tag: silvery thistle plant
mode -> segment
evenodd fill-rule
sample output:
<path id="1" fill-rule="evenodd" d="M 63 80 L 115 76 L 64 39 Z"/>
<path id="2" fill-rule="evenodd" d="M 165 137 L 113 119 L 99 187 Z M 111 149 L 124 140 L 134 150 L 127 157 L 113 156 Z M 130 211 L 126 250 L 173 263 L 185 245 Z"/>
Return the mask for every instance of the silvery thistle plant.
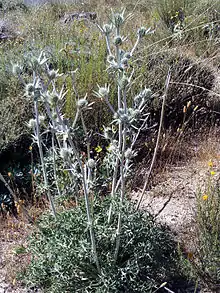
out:
<path id="1" fill-rule="evenodd" d="M 81 119 L 85 133 L 87 133 L 83 117 L 83 110 L 90 109 L 91 103 L 90 105 L 85 97 L 76 101 L 77 107 L 75 118 L 72 124 L 66 119 L 62 113 L 62 105 L 67 93 L 64 90 L 64 84 L 59 92 L 57 88 L 57 80 L 63 76 L 56 71 L 49 69 L 48 59 L 45 57 L 46 53 L 42 51 L 39 58 L 31 57 L 30 63 L 33 75 L 33 81 L 26 83 L 22 75 L 22 70 L 18 70 L 18 64 L 14 65 L 13 72 L 17 74 L 25 89 L 25 95 L 29 98 L 33 99 L 35 118 L 30 120 L 28 124 L 33 130 L 34 134 L 33 137 L 38 146 L 40 156 L 45 188 L 50 204 L 51 210 L 54 216 L 56 216 L 54 201 L 50 191 L 50 187 L 48 182 L 46 166 L 43 153 L 42 140 L 42 135 L 46 132 L 51 132 L 52 136 L 53 165 L 54 169 L 54 178 L 57 179 L 55 155 L 56 156 L 58 151 L 60 158 L 62 158 L 64 165 L 69 172 L 73 182 L 80 180 L 85 199 L 87 213 L 88 227 L 89 228 L 93 257 L 96 264 L 97 270 L 100 274 L 100 267 L 96 250 L 95 236 L 94 234 L 93 219 L 91 211 L 89 197 L 90 183 L 92 179 L 92 171 L 96 165 L 90 157 L 86 165 L 84 164 L 77 146 L 74 133 L 76 129 L 77 120 Z M 39 114 L 39 103 L 48 117 L 45 118 Z M 45 131 L 41 134 L 42 124 L 44 120 L 46 126 L 46 121 L 49 121 Z M 75 84 L 73 82 L 73 90 L 76 94 Z M 74 81 L 75 71 L 71 73 Z M 88 152 L 90 153 L 89 144 L 87 143 Z M 60 194 L 59 188 L 57 183 L 58 194 Z"/>
<path id="2" fill-rule="evenodd" d="M 72 90 L 76 98 L 76 112 L 73 121 L 66 119 L 62 112 L 63 104 L 67 93 L 64 89 L 64 80 L 62 88 L 58 90 L 58 80 L 65 77 L 56 70 L 49 69 L 49 60 L 43 50 L 38 58 L 32 56 L 29 63 L 32 71 L 33 82 L 25 82 L 22 69 L 17 63 L 13 67 L 13 71 L 18 77 L 25 88 L 26 97 L 33 99 L 35 117 L 28 123 L 34 133 L 33 137 L 38 146 L 40 156 L 45 188 L 49 201 L 52 212 L 56 217 L 56 211 L 47 176 L 47 170 L 43 153 L 43 148 L 42 135 L 46 132 L 50 132 L 52 139 L 53 165 L 54 176 L 56 183 L 58 196 L 61 194 L 57 180 L 57 175 L 56 156 L 62 159 L 64 167 L 68 171 L 72 182 L 75 183 L 76 190 L 83 190 L 86 205 L 87 219 L 91 242 L 92 254 L 98 273 L 101 274 L 101 270 L 97 253 L 90 195 L 95 184 L 95 170 L 97 166 L 97 162 L 90 157 L 90 141 L 89 134 L 84 119 L 84 115 L 85 111 L 91 109 L 92 103 L 89 103 L 86 96 L 82 98 L 77 93 L 75 82 L 76 71 L 71 72 L 72 80 Z M 141 131 L 148 128 L 148 122 L 149 114 L 145 112 L 152 95 L 150 89 L 144 88 L 134 97 L 132 107 L 128 107 L 127 102 L 129 91 L 131 87 L 134 70 L 130 70 L 129 64 L 132 62 L 132 58 L 138 45 L 145 36 L 151 33 L 150 29 L 140 28 L 137 33 L 137 39 L 133 47 L 129 52 L 124 52 L 121 48 L 126 39 L 120 35 L 125 21 L 129 19 L 132 15 L 125 16 L 125 10 L 118 13 L 112 12 L 111 23 L 99 28 L 104 35 L 106 40 L 107 50 L 108 55 L 107 60 L 109 65 L 108 70 L 115 78 L 117 85 L 117 109 L 114 109 L 109 100 L 110 85 L 99 86 L 95 94 L 98 98 L 106 103 L 112 113 L 112 121 L 108 127 L 104 128 L 103 135 L 109 143 L 109 147 L 105 159 L 109 166 L 109 173 L 112 177 L 111 194 L 112 202 L 110 205 L 108 215 L 108 223 L 111 224 L 112 216 L 113 202 L 117 195 L 120 194 L 120 202 L 122 205 L 125 195 L 126 179 L 131 171 L 133 158 L 136 154 L 134 149 L 135 143 Z M 79 120 L 83 129 L 86 142 L 87 152 L 87 161 L 82 157 L 77 147 L 77 143 L 75 133 Z M 114 257 L 116 262 L 120 246 L 120 236 L 122 224 L 122 219 L 121 212 L 119 211 L 116 235 L 116 243 Z M 43 110 L 45 116 L 41 115 L 39 109 Z"/>
<path id="3" fill-rule="evenodd" d="M 136 154 L 134 150 L 135 143 L 141 131 L 147 127 L 147 122 L 149 115 L 144 111 L 150 99 L 152 94 L 150 90 L 145 88 L 133 99 L 133 107 L 129 108 L 127 104 L 128 94 L 131 87 L 131 83 L 134 72 L 134 70 L 130 70 L 129 65 L 132 61 L 132 58 L 139 44 L 144 37 L 152 32 L 144 27 L 141 27 L 137 32 L 137 39 L 133 47 L 130 51 L 125 52 L 121 49 L 126 39 L 126 37 L 121 36 L 121 31 L 124 24 L 127 20 L 131 18 L 131 14 L 125 16 L 125 9 L 118 13 L 112 12 L 111 20 L 111 24 L 104 24 L 102 27 L 98 25 L 99 28 L 105 37 L 108 55 L 107 60 L 109 64 L 108 71 L 113 74 L 117 84 L 117 110 L 109 103 L 109 96 L 110 86 L 98 86 L 98 90 L 94 92 L 97 98 L 105 101 L 113 114 L 113 120 L 111 125 L 117 128 L 116 134 L 114 138 L 110 138 L 107 134 L 105 137 L 110 140 L 110 145 L 109 150 L 112 154 L 111 158 L 113 167 L 113 174 L 111 190 L 111 196 L 113 200 L 119 192 L 121 205 L 125 196 L 125 190 L 126 178 L 131 168 L 131 163 L 132 159 Z M 117 260 L 120 244 L 120 237 L 122 221 L 121 212 L 119 212 L 117 229 L 116 234 L 116 245 L 114 259 Z M 111 222 L 113 203 L 111 203 L 108 215 L 108 223 Z"/>

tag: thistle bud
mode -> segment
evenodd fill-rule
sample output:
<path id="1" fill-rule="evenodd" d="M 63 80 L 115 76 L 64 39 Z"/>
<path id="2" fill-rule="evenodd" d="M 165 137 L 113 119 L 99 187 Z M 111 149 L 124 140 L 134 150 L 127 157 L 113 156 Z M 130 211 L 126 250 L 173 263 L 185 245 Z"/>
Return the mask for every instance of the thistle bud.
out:
<path id="1" fill-rule="evenodd" d="M 124 57 L 121 61 L 121 65 L 123 69 L 128 67 L 128 59 Z"/>
<path id="2" fill-rule="evenodd" d="M 112 129 L 109 127 L 105 127 L 104 130 L 104 137 L 107 139 L 111 139 L 112 135 Z"/>
<path id="3" fill-rule="evenodd" d="M 88 101 L 85 99 L 79 99 L 77 102 L 77 106 L 80 110 L 81 109 L 86 106 L 88 105 Z"/>
<path id="4" fill-rule="evenodd" d="M 35 128 L 36 124 L 36 120 L 34 119 L 30 119 L 28 123 L 27 122 L 27 126 L 31 129 Z"/>
<path id="5" fill-rule="evenodd" d="M 114 39 L 114 43 L 117 47 L 118 46 L 122 45 L 123 41 L 121 36 L 116 36 Z"/>
<path id="6" fill-rule="evenodd" d="M 113 16 L 113 22 L 116 28 L 119 28 L 124 22 L 124 18 L 123 13 L 115 13 Z"/>
<path id="7" fill-rule="evenodd" d="M 51 106 L 56 106 L 57 103 L 59 99 L 58 95 L 54 93 L 53 93 L 49 95 L 49 102 Z"/>
<path id="8" fill-rule="evenodd" d="M 140 92 L 141 96 L 147 100 L 147 99 L 151 98 L 152 94 L 152 93 L 151 89 L 147 88 L 145 88 L 141 93 Z"/>
<path id="9" fill-rule="evenodd" d="M 12 71 L 14 75 L 20 75 L 22 72 L 22 67 L 18 64 L 13 64 Z"/>
<path id="10" fill-rule="evenodd" d="M 108 145 L 110 146 L 106 149 L 108 149 L 108 152 L 113 152 L 113 153 L 117 151 L 118 149 L 118 142 L 116 140 L 112 140 L 114 141 Z"/>
<path id="11" fill-rule="evenodd" d="M 138 35 L 141 39 L 142 38 L 146 35 L 146 31 L 147 31 L 145 27 L 140 27 L 142 28 L 138 29 Z"/>
<path id="12" fill-rule="evenodd" d="M 107 97 L 109 93 L 109 92 L 108 88 L 104 87 L 100 87 L 98 92 L 101 97 Z"/>
<path id="13" fill-rule="evenodd" d="M 55 79 L 63 75 L 64 74 L 59 74 L 58 71 L 60 70 L 56 70 L 52 69 L 53 70 L 48 71 L 48 75 L 51 80 Z"/>
<path id="14" fill-rule="evenodd" d="M 122 114 L 120 117 L 121 122 L 127 124 L 129 121 L 129 116 L 126 114 Z"/>
<path id="15" fill-rule="evenodd" d="M 57 113 L 55 112 L 52 113 L 52 117 L 55 121 L 57 118 Z"/>
<path id="16" fill-rule="evenodd" d="M 87 163 L 88 167 L 92 169 L 94 169 L 96 165 L 95 160 L 91 159 L 89 159 Z"/>
<path id="17" fill-rule="evenodd" d="M 104 24 L 103 27 L 103 32 L 106 34 L 104 35 L 109 35 L 112 31 L 113 28 L 111 24 Z"/>
<path id="18" fill-rule="evenodd" d="M 114 61 L 115 59 L 116 58 L 112 55 L 108 55 L 107 57 L 107 61 L 110 63 Z"/>
<path id="19" fill-rule="evenodd" d="M 30 97 L 30 96 L 34 95 L 35 90 L 35 86 L 31 83 L 30 83 L 28 84 L 27 84 L 25 88 L 25 92 L 26 96 Z"/>

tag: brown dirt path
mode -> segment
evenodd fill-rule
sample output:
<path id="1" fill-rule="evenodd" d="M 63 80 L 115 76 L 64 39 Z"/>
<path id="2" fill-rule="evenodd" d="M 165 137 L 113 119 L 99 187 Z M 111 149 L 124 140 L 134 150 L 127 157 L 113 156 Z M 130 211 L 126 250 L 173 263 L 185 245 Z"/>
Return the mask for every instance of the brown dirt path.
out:
<path id="1" fill-rule="evenodd" d="M 205 188 L 208 183 L 208 180 L 217 180 L 220 174 L 219 170 L 220 162 L 215 158 L 213 170 L 217 173 L 213 176 L 210 175 L 210 168 L 208 165 L 208 161 L 200 161 L 194 160 L 182 166 L 170 166 L 162 176 L 162 181 L 160 178 L 160 183 L 155 186 L 149 191 L 146 192 L 142 203 L 141 208 L 148 211 L 154 215 L 157 215 L 157 221 L 167 225 L 175 234 L 178 240 L 185 243 L 187 250 L 191 251 L 193 249 L 195 225 L 196 207 L 197 200 L 202 200 L 202 197 L 198 199 L 198 191 L 201 190 L 201 193 L 205 193 Z M 134 192 L 132 198 L 136 201 L 140 193 L 141 192 Z"/>

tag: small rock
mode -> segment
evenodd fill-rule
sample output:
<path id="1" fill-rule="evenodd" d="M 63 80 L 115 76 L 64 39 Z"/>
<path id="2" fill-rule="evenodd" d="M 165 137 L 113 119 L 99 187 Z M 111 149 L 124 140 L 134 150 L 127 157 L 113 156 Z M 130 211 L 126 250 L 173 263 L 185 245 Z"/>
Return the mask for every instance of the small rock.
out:
<path id="1" fill-rule="evenodd" d="M 71 12 L 73 13 L 68 13 L 64 15 L 64 16 L 61 20 L 62 23 L 66 24 L 71 22 L 75 20 L 87 20 L 94 21 L 97 17 L 97 16 L 96 12 Z"/>

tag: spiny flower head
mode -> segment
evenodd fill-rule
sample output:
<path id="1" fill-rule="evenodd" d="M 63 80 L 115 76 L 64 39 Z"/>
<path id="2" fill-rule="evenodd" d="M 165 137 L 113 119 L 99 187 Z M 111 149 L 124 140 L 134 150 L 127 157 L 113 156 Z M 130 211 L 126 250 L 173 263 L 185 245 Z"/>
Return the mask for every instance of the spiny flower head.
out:
<path id="1" fill-rule="evenodd" d="M 108 87 L 106 83 L 104 87 L 100 87 L 98 84 L 98 89 L 97 93 L 95 90 L 94 92 L 95 96 L 101 98 L 101 99 L 104 98 L 108 98 L 109 92 L 109 84 Z"/>
<path id="2" fill-rule="evenodd" d="M 14 64 L 13 63 L 12 71 L 14 75 L 20 75 L 21 74 L 23 69 L 22 68 L 18 63 Z"/>
<path id="3" fill-rule="evenodd" d="M 58 72 L 60 71 L 58 70 L 51 69 L 53 70 L 49 70 L 48 73 L 48 77 L 52 80 L 57 78 L 63 76 L 63 74 L 59 74 Z"/>
<path id="4" fill-rule="evenodd" d="M 28 83 L 30 84 L 26 84 L 25 88 L 25 92 L 26 96 L 30 97 L 31 96 L 34 94 L 35 88 L 34 84 L 32 83 Z"/>
<path id="5" fill-rule="evenodd" d="M 123 69 L 126 69 L 128 66 L 128 58 L 124 57 L 121 61 L 121 65 Z"/>
<path id="6" fill-rule="evenodd" d="M 89 168 L 94 169 L 96 165 L 95 160 L 93 159 L 89 159 L 87 163 L 87 164 Z"/>
<path id="7" fill-rule="evenodd" d="M 131 148 L 128 148 L 125 152 L 125 158 L 127 159 L 131 159 L 133 155 L 133 152 Z"/>
<path id="8" fill-rule="evenodd" d="M 125 19 L 124 16 L 125 8 L 121 13 L 115 12 L 117 13 L 112 12 L 112 22 L 116 28 L 120 28 L 120 26 L 124 23 Z"/>
<path id="9" fill-rule="evenodd" d="M 114 43 L 117 47 L 118 46 L 122 45 L 123 41 L 123 38 L 120 36 L 116 36 L 114 39 Z"/>
<path id="10" fill-rule="evenodd" d="M 113 152 L 113 153 L 118 151 L 118 141 L 117 140 L 113 140 L 112 143 L 109 144 L 108 149 L 107 147 L 108 152 Z"/>
<path id="11" fill-rule="evenodd" d="M 112 55 L 108 55 L 107 57 L 107 61 L 110 63 L 114 62 L 115 61 L 115 57 Z"/>
<path id="12" fill-rule="evenodd" d="M 26 84 L 25 89 L 25 95 L 28 97 L 34 97 L 32 98 L 36 99 L 40 98 L 41 94 L 41 86 L 40 81 L 41 80 L 37 79 L 32 83 L 30 83 Z"/>
<path id="13" fill-rule="evenodd" d="M 150 33 L 152 33 L 151 30 L 151 28 L 146 29 L 145 27 L 141 27 L 140 30 L 139 28 L 137 33 L 139 37 L 139 38 L 143 38 L 145 36 Z"/>
<path id="14" fill-rule="evenodd" d="M 83 98 L 81 100 L 80 98 L 77 102 L 77 106 L 80 110 L 81 109 L 87 106 L 88 104 L 88 103 L 87 99 Z"/>
<path id="15" fill-rule="evenodd" d="M 27 122 L 27 126 L 31 129 L 35 128 L 36 124 L 36 119 L 30 119 L 28 123 Z"/>
<path id="16" fill-rule="evenodd" d="M 106 36 L 107 36 L 112 32 L 113 26 L 112 24 L 104 24 L 103 27 L 103 31 Z"/>
<path id="17" fill-rule="evenodd" d="M 38 58 L 36 56 L 32 56 L 30 60 L 30 62 L 33 68 L 36 68 L 41 66 L 45 64 L 48 60 L 48 58 L 46 58 L 44 50 L 43 52 L 42 50 Z"/>
<path id="18" fill-rule="evenodd" d="M 39 115 L 39 123 L 42 124 L 45 120 L 45 116 L 41 115 Z"/>

